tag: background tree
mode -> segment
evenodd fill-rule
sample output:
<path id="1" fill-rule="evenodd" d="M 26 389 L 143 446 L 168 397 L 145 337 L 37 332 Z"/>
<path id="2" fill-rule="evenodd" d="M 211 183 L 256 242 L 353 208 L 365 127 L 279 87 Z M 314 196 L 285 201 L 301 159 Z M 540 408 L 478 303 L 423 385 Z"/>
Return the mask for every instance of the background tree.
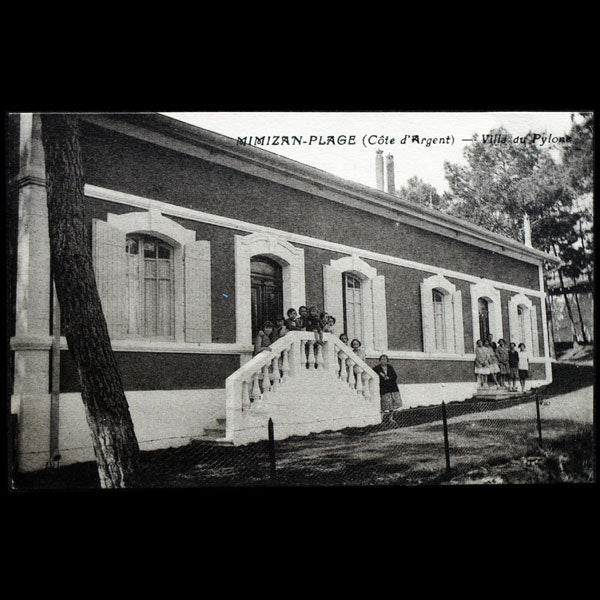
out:
<path id="1" fill-rule="evenodd" d="M 124 392 L 121 377 L 115 361 L 94 275 L 89 237 L 84 220 L 84 180 L 78 131 L 78 123 L 76 115 L 43 114 L 41 118 L 46 170 L 46 181 L 51 262 L 55 285 L 63 319 L 63 326 L 69 349 L 76 365 L 87 420 L 91 433 L 101 486 L 105 488 L 129 487 L 135 484 L 139 465 L 139 448 Z"/>
<path id="2" fill-rule="evenodd" d="M 451 203 L 451 196 L 446 192 L 441 196 L 434 186 L 426 183 L 417 176 L 414 176 L 407 180 L 406 186 L 403 186 L 396 192 L 399 197 L 411 203 L 429 207 L 443 211 L 448 211 Z"/>
<path id="3" fill-rule="evenodd" d="M 498 134 L 506 143 L 487 143 L 478 135 L 473 136 L 474 142 L 464 149 L 466 165 L 444 164 L 452 201 L 449 206 L 449 213 L 469 220 L 489 230 L 523 242 L 523 219 L 526 214 L 532 224 L 532 242 L 534 247 L 556 255 L 564 262 L 555 276 L 553 265 L 546 265 L 546 279 L 555 282 L 564 298 L 573 331 L 577 336 L 578 322 L 584 342 L 586 337 L 578 296 L 574 296 L 580 318 L 576 319 L 568 296 L 573 290 L 570 278 L 574 282 L 584 273 L 592 284 L 593 256 L 591 234 L 591 210 L 582 210 L 577 202 L 580 195 L 592 189 L 593 168 L 591 164 L 593 137 L 593 119 L 583 116 L 575 121 L 570 134 L 572 142 L 563 146 L 561 152 L 553 154 L 546 148 L 528 141 L 533 139 L 531 132 L 525 138 L 525 143 L 512 141 L 517 137 L 502 127 L 491 131 L 491 139 Z"/>

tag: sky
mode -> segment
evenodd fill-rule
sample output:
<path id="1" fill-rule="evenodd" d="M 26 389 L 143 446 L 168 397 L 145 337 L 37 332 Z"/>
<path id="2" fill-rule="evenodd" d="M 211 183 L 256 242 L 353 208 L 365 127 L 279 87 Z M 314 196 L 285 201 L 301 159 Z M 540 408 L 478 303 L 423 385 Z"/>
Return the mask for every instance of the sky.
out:
<path id="1" fill-rule="evenodd" d="M 315 167 L 352 181 L 375 187 L 375 157 L 377 149 L 394 156 L 396 189 L 403 186 L 409 178 L 416 176 L 433 186 L 441 193 L 448 189 L 443 167 L 444 161 L 464 164 L 463 150 L 475 133 L 483 136 L 501 125 L 514 135 L 524 136 L 530 132 L 561 137 L 568 133 L 571 126 L 570 112 L 283 112 L 187 112 L 183 113 L 162 113 L 168 116 L 234 138 L 253 136 L 271 136 L 271 141 L 277 136 L 302 136 L 303 143 L 299 145 L 262 145 L 263 149 Z M 399 142 L 407 135 L 422 138 L 441 138 L 454 143 L 438 144 L 415 143 L 410 136 L 403 145 Z M 319 141 L 327 141 L 327 136 L 333 136 L 336 142 L 341 141 L 340 136 L 355 136 L 355 144 L 320 145 Z M 559 145 L 546 140 L 545 147 L 558 148 Z"/>

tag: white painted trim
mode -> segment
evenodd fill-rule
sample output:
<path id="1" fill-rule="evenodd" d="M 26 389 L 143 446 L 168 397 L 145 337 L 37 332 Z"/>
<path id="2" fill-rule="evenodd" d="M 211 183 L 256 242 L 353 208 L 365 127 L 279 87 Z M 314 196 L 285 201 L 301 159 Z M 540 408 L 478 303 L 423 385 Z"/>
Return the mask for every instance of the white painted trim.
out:
<path id="1" fill-rule="evenodd" d="M 366 353 L 367 358 L 372 359 L 378 359 L 381 354 L 386 354 L 389 359 L 400 360 L 425 360 L 448 361 L 462 361 L 471 362 L 475 360 L 475 354 L 465 354 L 463 355 L 413 351 L 389 350 L 385 352 L 371 351 Z M 543 357 L 531 357 L 529 360 L 530 363 L 546 363 L 550 360 Z"/>
<path id="2" fill-rule="evenodd" d="M 366 353 L 367 358 L 372 359 L 378 359 L 381 354 L 386 354 L 389 359 L 402 360 L 428 360 L 451 361 L 475 361 L 475 354 L 466 354 L 462 355 L 451 353 L 423 352 L 415 351 L 389 350 L 384 352 L 370 351 Z"/>
<path id="3" fill-rule="evenodd" d="M 205 343 L 201 344 L 169 341 L 155 341 L 127 339 L 112 340 L 111 345 L 114 352 L 143 352 L 197 354 L 252 354 L 253 350 L 252 346 L 233 343 Z M 52 336 L 15 336 L 10 339 L 11 349 L 17 351 L 33 351 L 42 350 L 46 351 L 51 348 Z M 60 337 L 60 350 L 68 350 L 68 345 L 65 337 Z"/>
<path id="4" fill-rule="evenodd" d="M 142 352 L 197 354 L 241 354 L 243 358 L 249 356 L 253 353 L 253 346 L 238 344 L 213 343 L 204 344 L 181 343 L 164 341 L 150 342 L 134 340 L 114 340 L 111 344 L 114 352 Z M 366 352 L 367 359 L 378 359 L 381 354 L 386 354 L 390 359 L 407 360 L 472 361 L 476 358 L 474 354 L 457 355 L 453 354 L 431 353 L 413 351 L 389 350 L 383 352 L 374 349 Z M 17 351 L 40 350 L 50 351 L 52 340 L 52 336 L 20 336 L 11 338 L 11 349 Z M 535 357 L 530 359 L 530 363 L 538 363 L 551 362 L 551 358 Z M 60 344 L 60 350 L 68 350 L 67 342 L 65 337 L 61 337 Z"/>
<path id="5" fill-rule="evenodd" d="M 455 327 L 454 308 L 453 298 L 456 291 L 456 286 L 449 281 L 442 275 L 437 274 L 424 279 L 421 283 L 421 315 L 423 323 L 423 340 L 424 352 L 431 353 L 431 348 L 435 349 L 435 325 L 433 313 L 433 303 L 432 294 L 433 290 L 438 290 L 442 292 L 446 343 L 445 348 L 450 354 L 454 354 L 457 347 L 456 335 L 465 336 L 462 330 L 457 332 Z M 440 352 L 432 352 L 436 355 Z M 462 305 L 460 309 L 462 312 Z"/>
<path id="6" fill-rule="evenodd" d="M 285 239 L 289 242 L 351 255 L 355 255 L 361 258 L 380 262 L 445 276 L 473 283 L 486 283 L 498 288 L 517 292 L 521 292 L 531 296 L 540 297 L 543 292 L 536 290 L 489 279 L 477 277 L 456 271 L 388 255 L 294 233 L 226 217 L 212 214 L 134 195 L 86 184 L 85 189 L 85 196 L 148 210 L 154 208 L 164 214 L 248 233 L 265 233 Z M 538 265 L 540 261 L 525 261 Z"/>
<path id="7" fill-rule="evenodd" d="M 557 261 L 555 257 L 526 246 L 509 238 L 487 231 L 483 228 L 433 209 L 411 204 L 378 190 L 340 178 L 328 173 L 252 146 L 247 146 L 240 150 L 234 139 L 157 114 L 149 115 L 155 122 L 167 126 L 179 134 L 177 139 L 146 127 L 113 120 L 107 115 L 81 115 L 86 120 L 99 126 L 211 162 L 332 200 L 344 205 L 399 221 L 496 252 L 535 264 L 541 260 Z"/>
<path id="8" fill-rule="evenodd" d="M 509 337 L 511 342 L 518 344 L 523 342 L 530 353 L 535 357 L 540 351 L 534 347 L 534 339 L 531 320 L 533 304 L 530 298 L 522 294 L 516 294 L 509 299 L 508 304 L 509 328 Z M 525 340 L 520 339 L 520 326 L 518 314 L 518 306 L 526 308 L 525 327 Z"/>
<path id="9" fill-rule="evenodd" d="M 341 274 L 348 272 L 358 277 L 361 281 L 362 334 L 359 337 L 365 351 L 369 351 L 375 349 L 374 328 L 374 322 L 385 317 L 381 315 L 375 314 L 375 308 L 373 300 L 372 280 L 377 276 L 377 269 L 367 263 L 356 255 L 349 256 L 330 260 L 330 267 L 335 269 Z M 337 321 L 341 322 L 344 314 L 334 315 Z"/>
<path id="10" fill-rule="evenodd" d="M 283 238 L 262 232 L 258 232 L 246 236 L 236 235 L 234 248 L 235 262 L 236 343 L 248 346 L 252 346 L 251 319 L 251 257 L 258 255 L 264 255 L 270 257 L 282 266 L 283 289 L 283 313 L 285 314 L 288 308 L 301 306 L 305 304 L 305 290 L 304 249 L 295 247 Z"/>
<path id="11" fill-rule="evenodd" d="M 470 294 L 471 298 L 473 333 L 473 346 L 475 349 L 477 339 L 479 339 L 479 313 L 478 300 L 483 297 L 491 300 L 491 310 L 489 310 L 489 320 L 490 332 L 496 341 L 503 337 L 502 309 L 501 308 L 501 298 L 499 290 L 487 283 L 479 283 L 471 286 Z"/>

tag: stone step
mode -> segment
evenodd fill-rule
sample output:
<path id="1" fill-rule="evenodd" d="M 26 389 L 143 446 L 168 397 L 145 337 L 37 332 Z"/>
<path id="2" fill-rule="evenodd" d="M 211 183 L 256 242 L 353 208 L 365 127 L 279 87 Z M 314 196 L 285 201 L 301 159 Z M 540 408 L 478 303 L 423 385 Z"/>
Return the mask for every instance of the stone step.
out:
<path id="1" fill-rule="evenodd" d="M 208 428 L 204 428 L 204 436 L 207 437 L 215 438 L 216 439 L 224 436 L 226 431 L 225 427 L 210 427 Z"/>

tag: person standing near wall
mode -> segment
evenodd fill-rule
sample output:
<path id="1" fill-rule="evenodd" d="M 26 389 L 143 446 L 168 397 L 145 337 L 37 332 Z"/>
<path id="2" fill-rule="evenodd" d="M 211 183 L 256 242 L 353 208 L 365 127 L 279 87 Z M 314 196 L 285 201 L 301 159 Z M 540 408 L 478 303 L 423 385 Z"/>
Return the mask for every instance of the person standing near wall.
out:
<path id="1" fill-rule="evenodd" d="M 402 402 L 397 382 L 397 375 L 393 367 L 389 364 L 387 355 L 384 354 L 379 357 L 379 364 L 375 366 L 373 370 L 379 375 L 381 407 L 383 422 L 391 424 L 396 422 L 393 415 L 394 412 L 402 407 Z"/>
<path id="2" fill-rule="evenodd" d="M 499 382 L 501 387 L 505 387 L 508 381 L 509 373 L 509 360 L 508 351 L 505 345 L 505 340 L 501 338 L 498 341 L 498 345 L 496 349 L 496 355 L 498 363 L 500 369 L 499 378 Z"/>
<path id="3" fill-rule="evenodd" d="M 518 366 L 519 379 L 521 386 L 522 392 L 524 392 L 529 369 L 529 355 L 527 351 L 524 343 L 520 343 L 518 347 L 519 349 L 518 353 L 519 357 Z"/>

